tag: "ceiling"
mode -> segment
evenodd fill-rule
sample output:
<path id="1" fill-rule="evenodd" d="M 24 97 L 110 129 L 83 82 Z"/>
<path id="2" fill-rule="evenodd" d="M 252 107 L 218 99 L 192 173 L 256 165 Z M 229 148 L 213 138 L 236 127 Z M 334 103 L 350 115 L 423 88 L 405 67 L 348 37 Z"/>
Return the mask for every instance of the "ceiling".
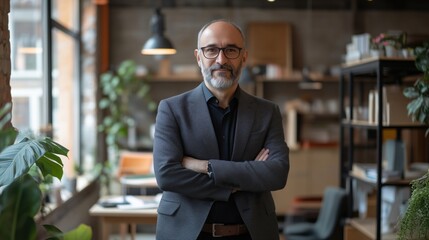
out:
<path id="1" fill-rule="evenodd" d="M 134 6 L 153 8 L 157 7 L 170 8 L 190 8 L 194 7 L 199 8 L 219 8 L 223 7 L 246 8 L 277 9 L 281 8 L 286 9 L 315 9 L 338 10 L 349 10 L 356 7 L 359 10 L 410 10 L 425 11 L 429 10 L 429 1 L 425 0 L 352 0 L 275 0 L 275 2 L 269 2 L 266 0 L 160 0 L 156 1 L 150 0 L 109 0 L 109 4 L 113 6 L 126 7 L 136 7 Z"/>

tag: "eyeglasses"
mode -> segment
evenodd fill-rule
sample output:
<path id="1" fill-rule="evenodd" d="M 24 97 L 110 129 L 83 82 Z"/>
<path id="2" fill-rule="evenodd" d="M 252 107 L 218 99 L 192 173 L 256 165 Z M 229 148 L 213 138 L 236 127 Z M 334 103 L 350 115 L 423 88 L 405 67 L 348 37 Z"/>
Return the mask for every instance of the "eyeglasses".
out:
<path id="1" fill-rule="evenodd" d="M 242 48 L 232 46 L 223 48 L 216 47 L 212 46 L 207 46 L 209 47 L 202 47 L 200 48 L 203 53 L 204 57 L 205 57 L 208 59 L 213 59 L 217 58 L 221 50 L 222 50 L 226 58 L 230 59 L 234 59 L 238 58 L 242 49 Z"/>

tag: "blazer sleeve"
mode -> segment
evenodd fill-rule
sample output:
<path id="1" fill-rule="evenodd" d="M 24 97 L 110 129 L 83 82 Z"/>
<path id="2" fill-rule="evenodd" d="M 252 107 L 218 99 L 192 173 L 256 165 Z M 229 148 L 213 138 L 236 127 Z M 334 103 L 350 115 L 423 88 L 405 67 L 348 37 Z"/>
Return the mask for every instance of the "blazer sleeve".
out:
<path id="1" fill-rule="evenodd" d="M 256 192 L 265 191 L 272 191 L 282 189 L 286 184 L 289 171 L 289 149 L 285 141 L 281 114 L 277 105 L 269 104 L 272 107 L 263 106 L 261 112 L 256 113 L 256 119 L 261 119 L 262 114 L 265 118 L 271 116 L 268 120 L 257 124 L 262 125 L 257 128 L 263 131 L 250 134 L 247 146 L 242 158 L 237 161 L 223 161 L 214 159 L 210 160 L 216 185 L 238 189 L 242 191 Z M 269 158 L 265 161 L 253 161 L 262 147 L 269 149 Z"/>
<path id="2" fill-rule="evenodd" d="M 174 101 L 168 101 L 162 100 L 159 105 L 156 120 L 155 134 L 153 151 L 154 157 L 154 168 L 158 186 L 164 191 L 169 191 L 178 193 L 192 198 L 209 199 L 221 201 L 227 201 L 232 191 L 231 187 L 219 186 L 215 186 L 213 179 L 209 178 L 207 174 L 197 173 L 183 167 L 181 163 L 184 155 L 184 137 L 180 129 L 179 118 L 172 109 L 175 109 Z"/>

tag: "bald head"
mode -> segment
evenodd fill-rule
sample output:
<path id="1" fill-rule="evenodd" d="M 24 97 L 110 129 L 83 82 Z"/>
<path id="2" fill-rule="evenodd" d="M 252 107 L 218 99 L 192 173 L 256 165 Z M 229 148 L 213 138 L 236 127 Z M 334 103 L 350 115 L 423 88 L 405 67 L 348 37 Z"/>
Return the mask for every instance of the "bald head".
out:
<path id="1" fill-rule="evenodd" d="M 218 19 L 210 22 L 204 25 L 201 29 L 198 34 L 197 44 L 198 48 L 203 47 L 201 44 L 201 38 L 205 33 L 207 29 L 211 31 L 212 26 L 216 29 L 220 29 L 221 30 L 227 28 L 230 30 L 236 31 L 240 36 L 242 43 L 241 41 L 242 47 L 244 47 L 245 41 L 245 37 L 243 32 L 239 26 L 234 23 L 224 19 Z M 212 33 L 211 36 L 214 33 L 210 32 Z"/>
<path id="2" fill-rule="evenodd" d="M 227 93 L 227 95 L 232 96 L 238 86 L 238 82 L 241 72 L 241 70 L 246 61 L 248 53 L 244 46 L 245 44 L 243 33 L 237 25 L 225 20 L 215 20 L 203 26 L 198 35 L 198 48 L 193 51 L 196 58 L 198 65 L 201 69 L 202 74 L 206 85 L 212 93 L 220 95 Z"/>

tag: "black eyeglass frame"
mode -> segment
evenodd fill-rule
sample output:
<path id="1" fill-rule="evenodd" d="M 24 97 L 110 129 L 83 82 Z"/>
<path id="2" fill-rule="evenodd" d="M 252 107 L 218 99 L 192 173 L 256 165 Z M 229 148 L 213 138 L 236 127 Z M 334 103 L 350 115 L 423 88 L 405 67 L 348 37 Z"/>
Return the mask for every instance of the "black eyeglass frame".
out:
<path id="1" fill-rule="evenodd" d="M 222 51 L 225 57 L 229 59 L 236 59 L 240 56 L 242 48 L 234 46 L 230 46 L 222 48 L 217 47 L 213 46 L 207 46 L 205 47 L 201 47 L 200 50 L 201 50 L 204 57 L 208 59 L 216 59 L 219 55 L 221 51 Z M 237 57 L 233 58 L 228 57 L 224 50 L 228 49 L 229 48 L 238 49 L 238 53 Z M 214 48 L 218 50 L 218 53 L 213 57 L 207 57 L 205 54 L 204 49 L 206 49 L 207 48 Z"/>

